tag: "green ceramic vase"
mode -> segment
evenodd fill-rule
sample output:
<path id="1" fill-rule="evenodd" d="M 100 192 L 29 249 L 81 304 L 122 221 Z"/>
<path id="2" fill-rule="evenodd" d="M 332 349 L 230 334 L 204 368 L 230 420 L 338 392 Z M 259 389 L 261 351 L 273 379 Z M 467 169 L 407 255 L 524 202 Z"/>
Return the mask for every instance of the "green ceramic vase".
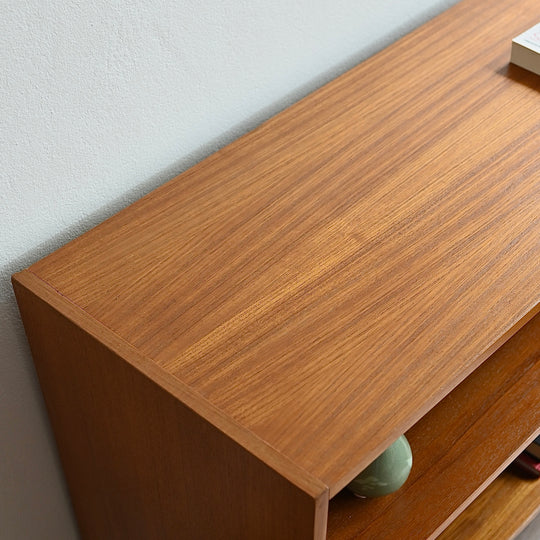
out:
<path id="1" fill-rule="evenodd" d="M 356 496 L 370 498 L 377 497 L 389 494 L 397 490 L 404 484 L 408 477 L 412 466 L 412 452 L 406 437 L 402 435 L 376 459 L 365 469 L 347 486 Z"/>

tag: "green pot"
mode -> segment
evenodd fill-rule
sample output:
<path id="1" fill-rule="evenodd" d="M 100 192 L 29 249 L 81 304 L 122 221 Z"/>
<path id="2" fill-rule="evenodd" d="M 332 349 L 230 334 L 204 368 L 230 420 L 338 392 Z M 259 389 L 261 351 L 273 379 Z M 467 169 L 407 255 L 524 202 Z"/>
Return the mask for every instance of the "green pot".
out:
<path id="1" fill-rule="evenodd" d="M 409 444 L 406 438 L 402 435 L 376 459 L 353 480 L 347 487 L 350 490 L 358 497 L 367 497 L 371 498 L 386 495 L 394 492 L 402 486 L 408 478 L 412 465 L 412 452 Z"/>

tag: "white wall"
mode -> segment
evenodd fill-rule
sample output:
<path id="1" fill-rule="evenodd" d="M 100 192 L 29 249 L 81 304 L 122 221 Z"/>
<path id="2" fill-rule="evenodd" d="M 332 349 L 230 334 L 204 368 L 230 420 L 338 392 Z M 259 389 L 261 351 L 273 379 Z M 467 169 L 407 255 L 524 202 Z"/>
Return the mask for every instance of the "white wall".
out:
<path id="1" fill-rule="evenodd" d="M 137 198 L 365 58 L 450 5 L 457 0 L 71 0 L 0 0 L 0 241 L 0 537 L 8 539 L 71 539 L 77 535 L 37 381 L 9 282 L 9 274 L 22 269 Z"/>

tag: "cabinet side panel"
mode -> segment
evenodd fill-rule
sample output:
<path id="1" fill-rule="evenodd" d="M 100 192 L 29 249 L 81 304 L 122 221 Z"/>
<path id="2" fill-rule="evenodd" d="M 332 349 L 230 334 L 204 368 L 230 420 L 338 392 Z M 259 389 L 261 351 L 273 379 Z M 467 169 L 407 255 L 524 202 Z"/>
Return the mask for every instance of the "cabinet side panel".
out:
<path id="1" fill-rule="evenodd" d="M 323 505 L 291 483 L 199 416 L 85 331 L 56 311 L 32 292 L 15 282 L 15 290 L 60 454 L 82 536 L 89 539 L 166 539 L 171 538 L 202 539 L 215 538 L 232 539 L 295 539 L 324 537 Z"/>

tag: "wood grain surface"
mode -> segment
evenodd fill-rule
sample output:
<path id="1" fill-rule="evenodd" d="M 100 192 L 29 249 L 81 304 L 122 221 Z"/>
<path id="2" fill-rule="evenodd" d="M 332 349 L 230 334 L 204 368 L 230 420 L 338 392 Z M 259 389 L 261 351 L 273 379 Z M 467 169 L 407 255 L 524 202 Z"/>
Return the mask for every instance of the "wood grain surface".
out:
<path id="1" fill-rule="evenodd" d="M 124 349 L 122 357 L 117 354 L 118 347 L 103 333 L 92 336 L 92 324 L 85 331 L 77 324 L 78 310 L 57 309 L 58 299 L 48 303 L 48 293 L 42 289 L 40 298 L 25 286 L 32 283 L 31 276 L 20 276 L 14 285 L 55 436 L 82 538 L 87 539 L 135 540 L 158 539 L 228 540 L 323 539 L 325 534 L 328 498 L 324 486 L 310 485 L 304 491 L 287 479 L 284 470 L 277 472 L 186 405 L 179 399 L 177 391 L 170 392 L 155 382 L 145 371 L 144 361 Z"/>
<path id="2" fill-rule="evenodd" d="M 283 456 L 329 487 L 331 496 L 438 402 L 540 309 L 540 245 L 539 78 L 508 64 L 511 38 L 540 20 L 540 4 L 535 0 L 467 0 L 316 92 L 35 265 L 30 270 L 112 332 Z"/>
<path id="3" fill-rule="evenodd" d="M 437 539 L 442 540 L 509 540 L 515 537 L 538 513 L 540 501 L 540 481 L 522 478 L 518 476 L 510 470 L 501 474 Z"/>
<path id="4" fill-rule="evenodd" d="M 330 501 L 328 525 L 328 540 L 381 539 L 423 539 L 436 537 L 508 464 L 536 435 L 540 427 L 540 316 L 536 316 L 423 418 L 406 434 L 413 452 L 413 469 L 405 485 L 392 495 L 370 500 L 359 500 L 346 491 L 339 494 Z M 540 506 L 540 498 L 532 495 L 526 506 L 533 509 Z M 469 540 L 469 536 L 465 534 L 457 538 Z M 494 521 L 498 523 L 500 518 L 494 517 Z"/>

